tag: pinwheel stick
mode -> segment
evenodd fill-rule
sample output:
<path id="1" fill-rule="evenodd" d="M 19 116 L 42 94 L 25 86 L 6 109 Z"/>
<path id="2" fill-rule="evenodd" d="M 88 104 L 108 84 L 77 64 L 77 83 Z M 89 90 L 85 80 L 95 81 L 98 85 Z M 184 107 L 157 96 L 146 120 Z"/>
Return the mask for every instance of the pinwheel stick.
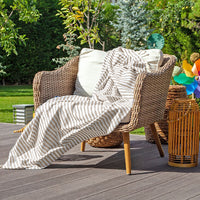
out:
<path id="1" fill-rule="evenodd" d="M 192 99 L 195 99 L 194 94 L 193 92 L 192 95 Z"/>

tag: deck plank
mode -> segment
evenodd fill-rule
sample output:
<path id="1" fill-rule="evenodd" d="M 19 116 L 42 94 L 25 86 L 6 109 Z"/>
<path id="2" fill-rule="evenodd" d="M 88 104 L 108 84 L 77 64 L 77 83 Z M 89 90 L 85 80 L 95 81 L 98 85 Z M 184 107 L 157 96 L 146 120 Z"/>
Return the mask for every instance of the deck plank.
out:
<path id="1" fill-rule="evenodd" d="M 170 199 L 182 200 L 191 199 L 199 199 L 200 195 L 199 189 L 200 179 L 200 170 L 199 166 L 194 168 L 175 168 L 167 165 L 168 160 L 167 149 L 167 145 L 163 145 L 164 151 L 166 156 L 160 159 L 158 151 L 155 145 L 146 142 L 144 136 L 131 135 L 132 175 L 129 176 L 125 174 L 123 147 L 115 148 L 93 148 L 86 144 L 86 152 L 80 152 L 80 145 L 78 145 L 65 154 L 58 160 L 53 163 L 48 168 L 41 170 L 0 170 L 0 199 L 14 200 L 21 199 L 19 200 L 36 199 L 44 200 L 65 199 L 81 199 L 88 200 L 101 199 L 105 200 L 118 199 L 126 200 L 131 199 L 137 200 L 138 199 L 142 200 L 159 199 L 165 200 Z M 7 124 L 0 124 L 0 164 L 6 161 L 9 151 L 12 147 L 19 136 L 19 133 L 13 134 L 13 130 L 21 128 L 19 125 Z"/>

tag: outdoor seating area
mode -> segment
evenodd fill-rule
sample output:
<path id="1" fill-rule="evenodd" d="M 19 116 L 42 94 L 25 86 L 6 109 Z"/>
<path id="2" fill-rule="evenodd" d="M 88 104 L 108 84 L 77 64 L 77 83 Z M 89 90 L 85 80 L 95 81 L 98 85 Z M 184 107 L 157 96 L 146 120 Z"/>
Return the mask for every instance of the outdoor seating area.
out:
<path id="1" fill-rule="evenodd" d="M 130 149 L 133 156 L 131 161 L 133 168 L 132 175 L 128 176 L 124 173 L 125 170 L 123 146 L 116 148 L 94 148 L 86 144 L 86 152 L 80 152 L 80 145 L 78 145 L 49 166 L 49 167 L 43 170 L 0 170 L 0 195 L 1 199 L 13 199 L 17 200 L 54 199 L 64 200 L 83 199 L 92 200 L 97 199 L 146 200 L 155 199 L 170 200 L 168 199 L 184 200 L 189 199 L 196 200 L 200 199 L 200 192 L 199 188 L 200 178 L 199 174 L 200 170 L 199 166 L 192 168 L 184 168 L 170 167 L 168 164 L 168 145 L 162 145 L 165 153 L 165 157 L 160 158 L 155 144 L 151 144 L 146 141 L 144 136 L 134 135 L 130 135 Z M 5 162 L 9 151 L 21 133 L 14 134 L 13 130 L 21 128 L 21 125 L 7 124 L 0 123 L 0 161 Z"/>
<path id="2" fill-rule="evenodd" d="M 188 200 L 200 200 L 200 59 L 200 0 L 168 0 L 164 1 L 156 0 L 93 0 L 83 1 L 43 0 L 37 1 L 19 0 L 11 1 L 1 0 L 0 5 L 1 9 L 0 32 L 0 167 L 0 200 Z"/>
<path id="3" fill-rule="evenodd" d="M 170 151 L 167 145 L 161 145 L 154 122 L 161 120 L 164 115 L 166 107 L 169 102 L 166 103 L 167 95 L 169 87 L 169 83 L 175 62 L 175 57 L 168 55 L 164 55 L 163 60 L 160 67 L 157 71 L 141 73 L 137 76 L 133 97 L 134 101 L 128 121 L 121 123 L 114 132 L 123 134 L 123 143 L 119 146 L 108 148 L 96 148 L 92 147 L 84 141 L 80 144 L 71 149 L 43 170 L 18 170 L 0 171 L 1 176 L 0 195 L 2 199 L 52 199 L 56 198 L 61 199 L 101 199 L 173 199 L 174 195 L 178 199 L 199 199 L 200 197 L 198 186 L 200 179 L 196 174 L 200 173 L 198 154 L 199 148 L 199 116 L 198 105 L 195 103 L 195 114 L 194 119 L 190 113 L 187 123 L 183 122 L 184 125 L 171 126 L 176 128 L 174 142 L 169 142 Z M 35 106 L 35 110 L 49 99 L 53 98 L 56 102 L 57 97 L 65 95 L 72 95 L 77 86 L 75 83 L 78 71 L 80 58 L 76 57 L 63 66 L 56 70 L 50 72 L 44 71 L 37 73 L 33 82 L 33 93 Z M 0 151 L 3 152 L 0 157 L 2 164 L 6 161 L 9 151 L 19 137 L 21 133 L 13 133 L 13 131 L 22 128 L 23 125 L 0 123 Z M 150 125 L 150 127 L 155 144 L 149 143 L 144 135 L 133 135 L 128 133 L 135 129 Z M 189 113 L 191 106 L 188 108 L 184 105 L 180 113 L 184 110 L 185 114 L 176 119 L 176 115 L 171 114 L 174 119 L 170 122 L 179 121 Z M 25 107 L 25 105 L 16 106 L 16 111 L 14 110 L 15 116 L 19 116 L 17 108 Z M 188 153 L 191 149 L 195 150 L 191 154 Z M 179 144 L 180 142 L 181 156 L 179 153 Z M 178 168 L 181 165 L 188 168 Z M 192 136 L 195 131 L 195 140 Z M 183 102 L 191 102 L 188 100 L 183 100 Z M 192 124 L 195 122 L 194 129 Z M 174 132 L 170 126 L 171 132 Z M 170 152 L 170 159 L 168 152 Z"/>
<path id="4" fill-rule="evenodd" d="M 156 72 L 154 68 L 151 73 L 140 73 L 135 81 L 132 110 L 129 119 L 126 123 L 121 123 L 114 131 L 122 134 L 123 136 L 126 170 L 126 174 L 131 174 L 131 159 L 129 135 L 130 132 L 138 128 L 145 126 L 150 125 L 161 157 L 165 156 L 164 155 L 155 127 L 153 123 L 162 119 L 164 114 L 165 104 L 170 80 L 175 62 L 175 56 L 163 55 L 163 62 L 157 61 L 157 63 L 161 62 L 160 67 Z M 85 95 L 81 93 L 79 87 L 86 93 L 89 89 L 84 84 L 92 75 L 88 72 L 85 76 L 85 82 L 80 74 L 83 67 L 84 58 L 91 71 L 98 63 L 92 59 L 92 65 L 90 66 L 91 57 L 95 56 L 99 63 L 100 62 L 97 58 L 101 56 L 103 52 L 95 50 L 87 50 L 83 49 L 80 56 L 71 60 L 62 67 L 54 71 L 49 72 L 43 71 L 36 74 L 33 83 L 34 95 L 35 109 L 49 99 L 59 96 L 76 94 L 79 95 Z M 81 150 L 84 151 L 85 142 L 82 142 L 82 146 Z M 98 84 L 97 81 L 99 78 L 97 75 L 94 85 Z M 153 53 L 160 55 L 159 51 L 153 51 Z M 93 130 L 93 133 L 95 133 L 96 126 Z M 150 53 L 152 50 L 148 50 Z"/>

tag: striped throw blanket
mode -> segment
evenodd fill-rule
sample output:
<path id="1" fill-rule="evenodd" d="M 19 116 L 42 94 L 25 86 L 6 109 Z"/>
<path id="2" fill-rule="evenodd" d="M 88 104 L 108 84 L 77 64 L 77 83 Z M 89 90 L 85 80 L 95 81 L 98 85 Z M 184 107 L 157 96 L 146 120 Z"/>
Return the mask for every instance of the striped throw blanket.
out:
<path id="1" fill-rule="evenodd" d="M 139 55 L 135 51 L 126 49 L 119 47 L 107 53 L 101 75 L 92 98 L 72 95 L 68 96 L 57 97 L 49 100 L 38 108 L 34 118 L 25 129 L 10 152 L 7 162 L 0 167 L 7 169 L 40 169 L 46 167 L 61 156 L 65 152 L 79 143 L 90 138 L 109 134 L 117 127 L 122 120 L 130 111 L 133 103 L 133 98 L 134 86 L 137 75 L 142 72 L 146 71 L 145 63 Z"/>

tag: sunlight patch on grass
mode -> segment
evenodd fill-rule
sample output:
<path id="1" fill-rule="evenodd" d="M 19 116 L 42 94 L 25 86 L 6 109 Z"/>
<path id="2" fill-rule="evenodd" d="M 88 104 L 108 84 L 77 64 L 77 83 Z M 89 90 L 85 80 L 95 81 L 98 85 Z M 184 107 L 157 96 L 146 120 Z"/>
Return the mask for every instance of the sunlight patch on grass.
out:
<path id="1" fill-rule="evenodd" d="M 135 130 L 131 132 L 131 134 L 144 135 L 145 135 L 144 128 L 145 127 L 141 127 L 141 128 Z"/>

